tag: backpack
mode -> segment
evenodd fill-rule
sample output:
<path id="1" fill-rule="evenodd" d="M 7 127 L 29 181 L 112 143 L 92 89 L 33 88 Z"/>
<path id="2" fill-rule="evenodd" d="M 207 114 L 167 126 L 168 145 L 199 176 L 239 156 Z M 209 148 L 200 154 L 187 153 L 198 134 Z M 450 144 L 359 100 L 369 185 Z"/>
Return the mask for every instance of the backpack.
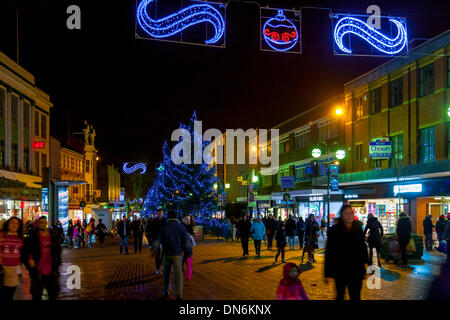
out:
<path id="1" fill-rule="evenodd" d="M 86 233 L 88 233 L 92 232 L 92 225 L 90 224 L 89 223 L 85 230 Z"/>

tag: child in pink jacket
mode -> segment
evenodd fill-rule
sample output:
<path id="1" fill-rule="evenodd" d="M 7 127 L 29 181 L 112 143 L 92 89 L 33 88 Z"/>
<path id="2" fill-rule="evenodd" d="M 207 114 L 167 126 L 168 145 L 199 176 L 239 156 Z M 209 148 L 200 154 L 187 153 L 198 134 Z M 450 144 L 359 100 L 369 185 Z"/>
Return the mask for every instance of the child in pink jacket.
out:
<path id="1" fill-rule="evenodd" d="M 284 278 L 280 281 L 277 293 L 277 300 L 309 300 L 303 287 L 301 282 L 298 278 L 300 271 L 299 267 L 293 263 L 289 263 L 284 266 L 283 272 Z"/>

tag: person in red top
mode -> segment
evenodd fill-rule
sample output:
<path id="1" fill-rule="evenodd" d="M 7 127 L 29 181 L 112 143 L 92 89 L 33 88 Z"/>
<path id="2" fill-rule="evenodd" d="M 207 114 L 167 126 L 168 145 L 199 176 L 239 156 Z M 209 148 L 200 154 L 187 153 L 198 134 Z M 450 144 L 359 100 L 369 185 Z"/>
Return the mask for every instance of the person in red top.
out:
<path id="1" fill-rule="evenodd" d="M 304 289 L 300 280 L 298 277 L 300 273 L 300 269 L 295 263 L 289 263 L 284 266 L 283 273 L 284 277 L 280 281 L 277 292 L 277 300 L 309 300 Z"/>
<path id="2" fill-rule="evenodd" d="M 31 280 L 30 292 L 33 300 L 41 301 L 42 297 L 43 288 L 47 290 L 49 300 L 55 300 L 59 291 L 59 267 L 61 264 L 61 248 L 59 235 L 48 228 L 48 224 L 46 216 L 41 216 L 38 222 L 38 226 L 31 237 L 25 241 L 24 250 L 24 255 L 27 257 L 26 266 L 29 271 Z"/>
<path id="3" fill-rule="evenodd" d="M 4 273 L 2 285 L 0 291 L 0 300 L 2 301 L 6 300 L 9 301 L 13 300 L 14 293 L 19 283 L 19 278 L 17 273 L 17 269 L 21 264 L 21 259 L 23 243 L 23 223 L 18 217 L 12 217 L 4 223 L 2 230 L 0 233 L 0 268 L 2 268 Z"/>

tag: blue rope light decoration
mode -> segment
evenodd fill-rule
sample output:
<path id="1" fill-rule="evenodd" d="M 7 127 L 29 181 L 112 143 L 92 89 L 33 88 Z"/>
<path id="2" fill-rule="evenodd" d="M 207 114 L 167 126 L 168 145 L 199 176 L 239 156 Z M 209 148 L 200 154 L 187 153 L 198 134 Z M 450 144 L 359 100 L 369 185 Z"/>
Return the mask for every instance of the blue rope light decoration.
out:
<path id="1" fill-rule="evenodd" d="M 225 29 L 225 22 L 221 13 L 210 4 L 197 4 L 186 7 L 175 13 L 157 20 L 152 19 L 147 12 L 147 7 L 153 0 L 144 0 L 137 6 L 137 22 L 144 31 L 152 37 L 157 38 L 166 38 L 174 35 L 196 24 L 204 22 L 209 22 L 214 28 L 215 33 L 213 37 L 205 41 L 206 44 L 213 44 L 218 42 L 223 37 Z"/>
<path id="2" fill-rule="evenodd" d="M 144 163 L 138 163 L 129 167 L 128 166 L 129 162 L 125 162 L 123 165 L 123 172 L 127 174 L 130 174 L 136 171 L 141 170 L 140 174 L 144 174 L 146 171 L 146 164 Z"/>
<path id="3" fill-rule="evenodd" d="M 267 44 L 273 49 L 277 51 L 285 51 L 289 50 L 295 46 L 297 42 L 299 37 L 297 29 L 294 23 L 291 22 L 284 14 L 283 10 L 279 9 L 277 13 L 276 17 L 270 19 L 266 21 L 263 27 L 263 36 Z"/>
<path id="4" fill-rule="evenodd" d="M 394 18 L 389 18 L 389 21 L 393 23 L 397 28 L 398 32 L 396 37 L 392 39 L 388 37 L 371 27 L 361 20 L 353 17 L 346 16 L 340 19 L 336 24 L 334 30 L 334 40 L 339 49 L 348 54 L 352 54 L 352 50 L 344 46 L 343 41 L 343 37 L 347 34 L 354 34 L 361 38 L 379 51 L 389 55 L 393 55 L 398 53 L 405 49 L 408 40 L 406 27 L 401 20 Z"/>

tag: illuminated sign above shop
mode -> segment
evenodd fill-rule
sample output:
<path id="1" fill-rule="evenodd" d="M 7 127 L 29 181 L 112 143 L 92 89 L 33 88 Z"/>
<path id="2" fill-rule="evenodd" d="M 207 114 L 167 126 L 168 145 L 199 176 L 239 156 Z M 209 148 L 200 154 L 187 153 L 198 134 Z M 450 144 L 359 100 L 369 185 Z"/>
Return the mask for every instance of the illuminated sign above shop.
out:
<path id="1" fill-rule="evenodd" d="M 399 194 L 400 193 L 413 193 L 422 192 L 422 184 L 411 184 L 409 185 L 395 185 L 393 190 L 395 195 Z"/>
<path id="2" fill-rule="evenodd" d="M 34 141 L 32 144 L 32 148 L 35 149 L 44 149 L 45 147 L 45 141 Z"/>
<path id="3" fill-rule="evenodd" d="M 310 196 L 309 199 L 310 202 L 323 201 L 323 196 Z"/>

